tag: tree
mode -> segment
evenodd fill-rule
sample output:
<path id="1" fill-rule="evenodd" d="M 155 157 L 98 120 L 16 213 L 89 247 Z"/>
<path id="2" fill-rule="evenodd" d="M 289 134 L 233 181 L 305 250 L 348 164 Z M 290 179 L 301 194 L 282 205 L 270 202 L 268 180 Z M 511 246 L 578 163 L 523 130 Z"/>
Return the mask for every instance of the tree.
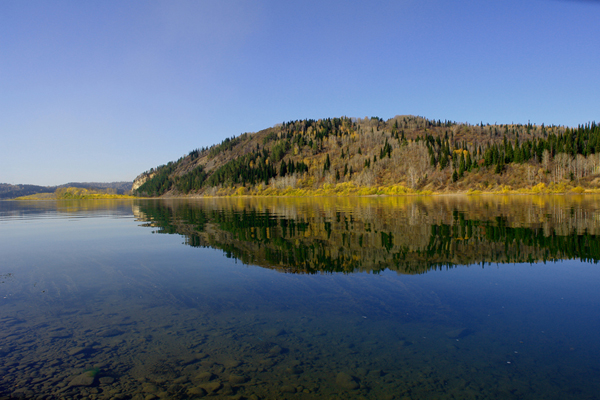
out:
<path id="1" fill-rule="evenodd" d="M 452 182 L 454 182 L 458 181 L 459 177 L 459 176 L 456 170 L 455 169 L 452 175 Z"/>
<path id="2" fill-rule="evenodd" d="M 496 164 L 494 172 L 497 174 L 501 174 L 503 171 L 505 166 L 503 157 L 499 157 Z"/>
<path id="3" fill-rule="evenodd" d="M 401 160 L 404 165 L 411 187 L 415 188 L 420 180 L 424 177 L 429 170 L 430 166 L 429 152 L 424 142 L 421 141 L 417 142 L 410 142 L 405 146 L 401 147 L 398 155 L 394 155 Z"/>
<path id="4" fill-rule="evenodd" d="M 285 161 L 283 160 L 282 160 L 280 165 L 279 176 L 283 177 L 284 176 L 287 174 L 287 165 Z"/>
<path id="5" fill-rule="evenodd" d="M 555 183 L 563 179 L 568 176 L 571 171 L 571 157 L 566 153 L 559 153 L 555 156 L 554 163 L 554 175 Z"/>
<path id="6" fill-rule="evenodd" d="M 467 171 L 471 171 L 473 165 L 471 157 L 470 152 L 467 151 L 466 155 L 465 164 L 465 168 Z"/>
<path id="7" fill-rule="evenodd" d="M 550 163 L 551 159 L 550 152 L 546 149 L 544 149 L 542 155 L 542 165 L 545 171 L 549 171 L 550 169 Z"/>

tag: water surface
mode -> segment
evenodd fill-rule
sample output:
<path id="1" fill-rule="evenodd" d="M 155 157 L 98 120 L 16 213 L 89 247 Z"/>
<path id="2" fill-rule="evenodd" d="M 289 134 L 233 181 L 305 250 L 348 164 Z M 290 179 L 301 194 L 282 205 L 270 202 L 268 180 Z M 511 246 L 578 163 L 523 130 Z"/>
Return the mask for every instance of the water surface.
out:
<path id="1" fill-rule="evenodd" d="M 48 202 L 0 202 L 0 396 L 83 399 L 222 398 L 274 399 L 333 398 L 401 399 L 406 398 L 455 398 L 592 399 L 600 392 L 599 294 L 600 216 L 597 197 L 535 196 L 335 199 L 239 199 Z"/>

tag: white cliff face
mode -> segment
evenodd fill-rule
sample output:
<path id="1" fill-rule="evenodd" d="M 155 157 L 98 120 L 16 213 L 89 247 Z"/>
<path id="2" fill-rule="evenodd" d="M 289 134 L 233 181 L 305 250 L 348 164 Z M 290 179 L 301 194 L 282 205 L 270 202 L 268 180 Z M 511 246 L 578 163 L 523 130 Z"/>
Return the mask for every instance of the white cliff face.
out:
<path id="1" fill-rule="evenodd" d="M 136 190 L 140 187 L 149 179 L 150 179 L 156 175 L 156 172 L 150 173 L 148 173 L 144 172 L 136 177 L 132 185 L 132 191 Z"/>

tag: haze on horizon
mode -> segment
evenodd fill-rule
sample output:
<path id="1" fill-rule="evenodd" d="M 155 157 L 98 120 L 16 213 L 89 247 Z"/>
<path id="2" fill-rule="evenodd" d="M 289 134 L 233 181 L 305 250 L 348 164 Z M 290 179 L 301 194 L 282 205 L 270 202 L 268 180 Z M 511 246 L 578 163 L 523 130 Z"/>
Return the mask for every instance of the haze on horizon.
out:
<path id="1" fill-rule="evenodd" d="M 370 3 L 325 0 L 303 2 L 251 1 L 59 2 L 0 1 L 0 134 L 0 183 L 54 185 L 77 181 L 100 182 L 131 180 L 147 169 L 178 158 L 196 148 L 208 146 L 244 132 L 258 131 L 284 121 L 311 118 L 378 116 L 387 119 L 399 114 L 421 115 L 428 118 L 473 123 L 531 123 L 574 126 L 599 119 L 600 57 L 600 2 L 544 0 L 471 1 L 407 0 Z"/>

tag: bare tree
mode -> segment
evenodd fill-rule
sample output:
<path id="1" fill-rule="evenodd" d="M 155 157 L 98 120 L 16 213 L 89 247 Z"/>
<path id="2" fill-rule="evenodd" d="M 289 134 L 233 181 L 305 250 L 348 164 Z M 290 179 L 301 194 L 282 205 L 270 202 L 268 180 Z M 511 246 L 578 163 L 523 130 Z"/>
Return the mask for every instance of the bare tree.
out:
<path id="1" fill-rule="evenodd" d="M 568 154 L 564 153 L 560 153 L 555 156 L 554 163 L 554 171 L 555 183 L 563 179 L 570 172 L 571 168 L 571 158 Z"/>
<path id="2" fill-rule="evenodd" d="M 371 168 L 365 168 L 353 179 L 358 185 L 363 186 L 373 186 L 375 183 L 375 174 Z"/>
<path id="3" fill-rule="evenodd" d="M 550 165 L 550 154 L 548 150 L 547 149 L 543 151 L 542 158 L 542 164 L 543 168 L 547 171 L 549 171 Z"/>
<path id="4" fill-rule="evenodd" d="M 586 172 L 587 161 L 585 157 L 581 154 L 577 154 L 577 156 L 573 159 L 572 160 L 572 169 L 574 173 L 575 178 L 579 180 L 581 178 L 585 176 L 587 171 Z"/>
<path id="5" fill-rule="evenodd" d="M 535 176 L 536 170 L 535 172 L 535 167 L 528 165 L 527 164 L 526 170 L 527 174 L 527 178 L 530 184 L 531 184 L 534 182 Z"/>
<path id="6" fill-rule="evenodd" d="M 590 154 L 587 158 L 587 162 L 588 174 L 594 174 L 599 172 L 597 170 L 600 164 L 600 153 L 595 153 L 597 154 Z"/>
<path id="7" fill-rule="evenodd" d="M 411 142 L 399 149 L 399 156 L 402 161 L 408 179 L 412 188 L 416 187 L 419 181 L 426 175 L 430 168 L 430 159 L 428 151 L 424 143 L 420 142 Z"/>

